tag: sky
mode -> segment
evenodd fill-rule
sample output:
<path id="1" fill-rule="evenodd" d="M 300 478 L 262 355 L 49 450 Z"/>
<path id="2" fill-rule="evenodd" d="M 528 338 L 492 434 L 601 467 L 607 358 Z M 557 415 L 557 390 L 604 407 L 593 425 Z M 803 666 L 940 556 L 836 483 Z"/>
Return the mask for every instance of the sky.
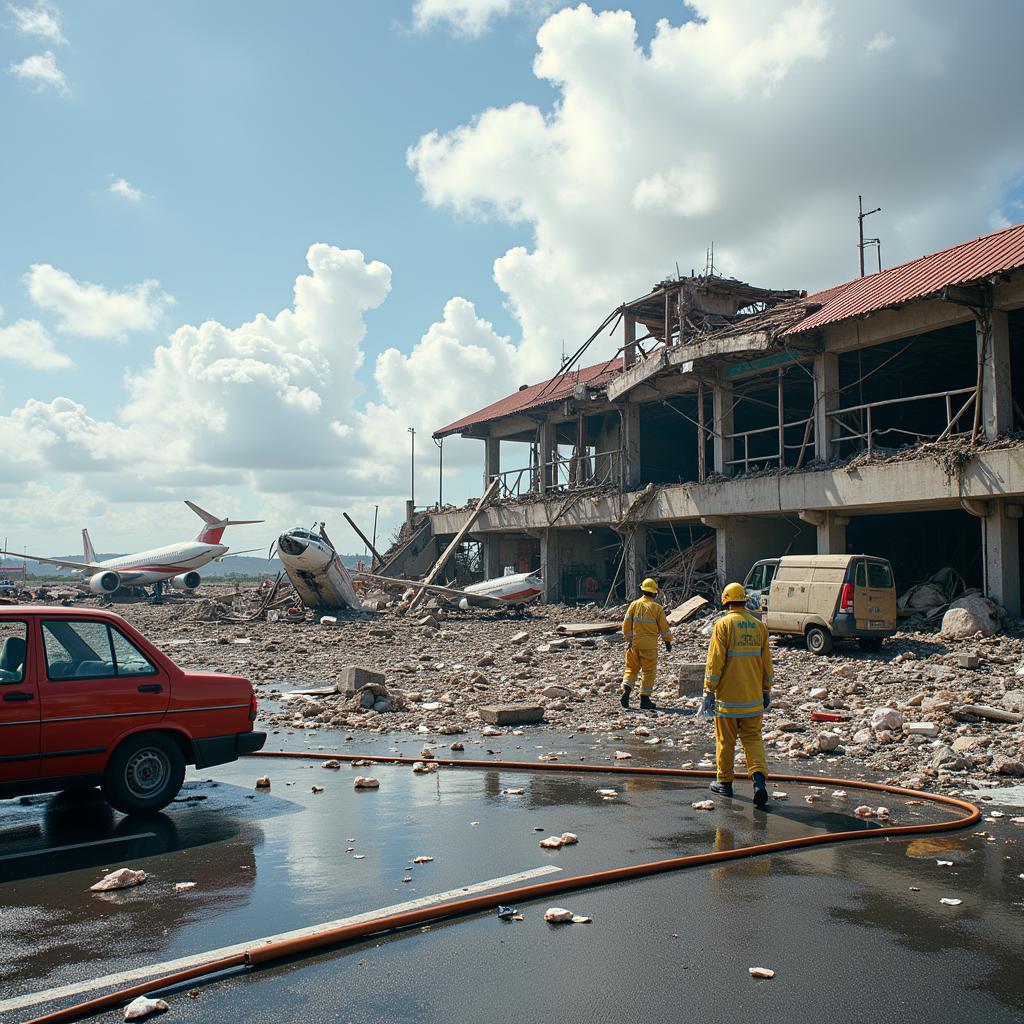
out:
<path id="1" fill-rule="evenodd" d="M 855 274 L 856 195 L 863 192 L 886 267 L 1024 219 L 1024 74 L 1016 51 L 1024 10 L 1015 0 L 866 2 L 834 0 L 645 0 L 567 5 L 541 0 L 314 0 L 293 4 L 231 0 L 62 3 L 13 0 L 0 12 L 0 533 L 16 551 L 75 552 L 85 525 L 99 550 L 126 551 L 192 536 L 199 527 L 184 497 L 226 516 L 267 520 L 228 535 L 237 548 L 265 545 L 287 526 L 325 519 L 339 547 L 360 551 L 340 513 L 389 536 L 410 494 L 410 426 L 416 430 L 416 504 L 436 501 L 440 479 L 433 430 L 551 373 L 614 307 L 676 270 L 700 268 L 713 241 L 719 271 L 766 287 L 818 289 Z M 456 502 L 481 491 L 483 444 L 451 437 L 444 443 L 444 500 Z M 503 469 L 526 462 L 525 452 L 504 445 Z M 592 349 L 593 362 L 614 352 L 616 340 L 603 337 Z"/>

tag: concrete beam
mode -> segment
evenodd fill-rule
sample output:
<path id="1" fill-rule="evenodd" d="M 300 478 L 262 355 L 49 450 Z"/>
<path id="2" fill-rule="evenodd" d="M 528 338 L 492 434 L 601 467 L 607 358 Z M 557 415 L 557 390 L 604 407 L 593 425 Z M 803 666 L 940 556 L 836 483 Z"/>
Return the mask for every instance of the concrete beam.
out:
<path id="1" fill-rule="evenodd" d="M 973 318 L 969 309 L 939 299 L 915 301 L 900 309 L 883 311 L 861 318 L 850 319 L 822 328 L 826 350 L 832 352 L 842 352 L 921 334 L 969 321 Z"/>
<path id="2" fill-rule="evenodd" d="M 825 462 L 830 460 L 832 453 L 832 424 L 827 414 L 839 408 L 840 401 L 838 355 L 834 352 L 823 352 L 816 356 L 814 362 L 814 431 L 815 459 Z"/>
<path id="3" fill-rule="evenodd" d="M 961 485 L 930 458 L 889 463 L 878 462 L 854 468 L 803 472 L 700 484 L 692 483 L 661 487 L 642 518 L 649 523 L 704 519 L 715 526 L 715 518 L 797 515 L 803 510 L 841 510 L 842 515 L 960 508 L 960 498 L 973 499 L 1013 498 L 1013 505 L 1024 503 L 1024 448 L 1006 448 L 980 452 L 963 470 Z M 546 529 L 548 520 L 544 503 L 496 505 L 485 509 L 473 529 L 521 532 L 525 529 Z M 566 511 L 559 523 L 566 528 L 617 524 L 632 495 L 612 492 L 581 500 Z M 468 513 L 463 511 L 432 515 L 434 534 L 455 534 Z"/>
<path id="4" fill-rule="evenodd" d="M 500 474 L 500 437 L 487 437 L 485 442 L 484 477 L 483 486 L 485 490 L 492 479 Z"/>

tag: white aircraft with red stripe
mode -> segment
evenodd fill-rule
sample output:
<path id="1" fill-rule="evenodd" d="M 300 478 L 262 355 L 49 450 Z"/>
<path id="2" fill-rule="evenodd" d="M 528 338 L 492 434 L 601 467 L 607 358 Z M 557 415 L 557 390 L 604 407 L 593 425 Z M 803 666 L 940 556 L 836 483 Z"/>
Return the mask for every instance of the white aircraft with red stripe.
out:
<path id="1" fill-rule="evenodd" d="M 177 590 L 194 591 L 202 583 L 198 568 L 228 555 L 230 548 L 220 542 L 227 526 L 256 524 L 264 521 L 220 519 L 186 499 L 185 504 L 201 518 L 205 524 L 195 539 L 105 560 L 98 561 L 87 529 L 83 529 L 84 560 L 80 562 L 23 554 L 15 556 L 43 563 L 69 568 L 80 574 L 94 594 L 110 595 L 123 586 L 156 586 L 160 590 L 164 583 Z M 1 552 L 6 555 L 15 553 Z"/>
<path id="2" fill-rule="evenodd" d="M 456 605 L 463 610 L 473 607 L 490 608 L 511 608 L 522 611 L 527 602 L 543 593 L 543 579 L 539 572 L 525 572 L 486 580 L 460 588 L 430 584 L 420 584 L 415 581 L 397 579 L 370 573 L 359 573 L 361 577 L 380 582 L 392 587 L 399 586 L 424 590 Z"/>

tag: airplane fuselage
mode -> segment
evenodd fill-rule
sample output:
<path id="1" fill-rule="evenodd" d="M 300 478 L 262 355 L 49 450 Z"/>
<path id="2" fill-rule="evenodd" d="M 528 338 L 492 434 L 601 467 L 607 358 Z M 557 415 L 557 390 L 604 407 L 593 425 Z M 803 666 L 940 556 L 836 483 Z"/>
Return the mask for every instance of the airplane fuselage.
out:
<path id="1" fill-rule="evenodd" d="M 103 571 L 110 570 L 117 572 L 124 584 L 132 586 L 146 586 L 165 581 L 173 577 L 202 567 L 229 550 L 228 546 L 197 541 L 186 541 L 98 562 L 99 568 L 86 574 L 90 577 Z"/>

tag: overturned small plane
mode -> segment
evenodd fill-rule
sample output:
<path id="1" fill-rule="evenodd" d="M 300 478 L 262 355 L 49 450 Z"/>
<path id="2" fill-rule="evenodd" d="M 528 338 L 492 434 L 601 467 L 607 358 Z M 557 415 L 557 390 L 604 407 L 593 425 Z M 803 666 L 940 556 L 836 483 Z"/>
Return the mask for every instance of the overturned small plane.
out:
<path id="1" fill-rule="evenodd" d="M 473 607 L 484 608 L 506 608 L 520 613 L 525 610 L 525 604 L 543 592 L 543 580 L 538 573 L 528 572 L 500 577 L 473 584 L 461 589 L 453 587 L 434 584 L 425 584 L 368 573 L 360 573 L 360 577 L 392 587 L 400 587 L 422 590 L 438 596 L 463 610 Z"/>
<path id="2" fill-rule="evenodd" d="M 316 610 L 334 610 L 344 608 L 361 609 L 361 601 L 352 584 L 352 579 L 326 532 L 324 523 L 320 523 L 318 529 L 295 528 L 280 535 L 277 544 L 277 554 L 297 594 L 304 605 Z"/>

